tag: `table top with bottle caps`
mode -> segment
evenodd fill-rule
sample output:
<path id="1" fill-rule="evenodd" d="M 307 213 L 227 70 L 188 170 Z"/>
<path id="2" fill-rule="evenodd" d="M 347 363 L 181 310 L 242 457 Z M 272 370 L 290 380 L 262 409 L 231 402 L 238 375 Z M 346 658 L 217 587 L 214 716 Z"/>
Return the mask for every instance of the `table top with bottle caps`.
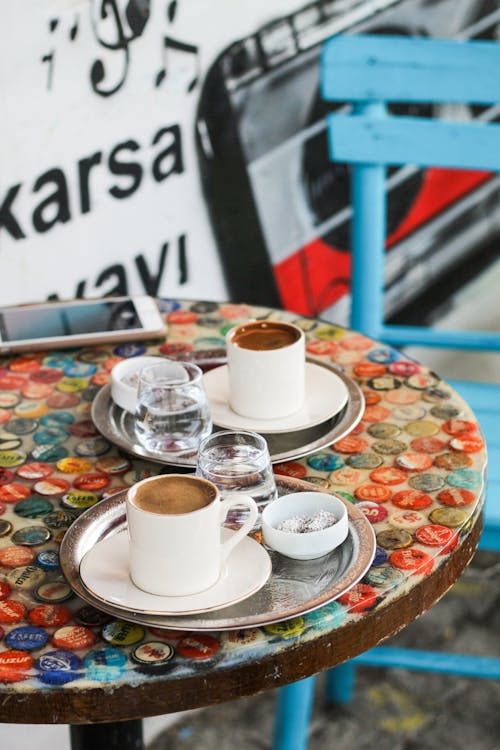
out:
<path id="1" fill-rule="evenodd" d="M 308 676 L 358 654 L 403 627 L 433 604 L 458 577 L 477 547 L 487 454 L 477 420 L 461 397 L 435 373 L 392 348 L 331 323 L 246 304 L 161 299 L 169 330 L 164 340 L 9 356 L 0 360 L 0 722 L 73 723 L 126 719 L 187 709 L 248 695 Z M 335 600 L 306 614 L 259 627 L 199 632 L 147 626 L 114 618 L 75 595 L 62 574 L 58 549 L 67 529 L 83 511 L 159 470 L 158 464 L 128 454 L 99 434 L 91 418 L 91 404 L 101 388 L 109 383 L 112 367 L 123 359 L 144 354 L 217 362 L 224 354 L 226 332 L 233 326 L 254 317 L 290 320 L 305 330 L 307 355 L 312 361 L 332 363 L 361 387 L 365 401 L 361 419 L 346 436 L 314 453 L 274 465 L 275 475 L 301 480 L 335 492 L 362 511 L 376 535 L 376 553 L 370 568 L 361 580 Z"/>

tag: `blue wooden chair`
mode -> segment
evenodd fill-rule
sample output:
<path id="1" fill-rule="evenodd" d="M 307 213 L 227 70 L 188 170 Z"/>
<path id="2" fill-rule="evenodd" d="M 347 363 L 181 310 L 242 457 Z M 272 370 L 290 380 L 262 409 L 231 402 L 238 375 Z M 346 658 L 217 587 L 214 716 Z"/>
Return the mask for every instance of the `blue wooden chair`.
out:
<path id="1" fill-rule="evenodd" d="M 388 102 L 465 103 L 487 105 L 500 103 L 500 44 L 492 42 L 353 35 L 332 37 L 324 47 L 321 64 L 322 96 L 329 102 L 352 102 L 352 110 L 332 113 L 327 118 L 330 159 L 352 165 L 352 286 L 351 327 L 371 337 L 400 347 L 412 345 L 500 351 L 500 333 L 483 331 L 450 331 L 437 328 L 387 325 L 384 321 L 384 270 L 386 223 L 386 166 L 409 164 L 500 171 L 500 125 L 477 121 L 464 123 L 391 115 L 386 107 Z M 496 679 L 500 679 L 500 660 L 464 655 L 437 653 L 390 647 L 377 647 L 330 671 L 327 676 L 327 694 L 332 701 L 344 703 L 351 700 L 356 664 L 414 669 Z M 489 474 L 483 533 L 480 547 L 500 552 L 500 384 L 448 380 L 473 408 L 485 435 L 489 456 Z M 314 684 L 314 677 L 280 689 L 275 733 L 275 750 L 303 750 L 307 745 L 307 731 Z"/>
<path id="2" fill-rule="evenodd" d="M 453 331 L 427 327 L 387 325 L 384 321 L 384 278 L 386 197 L 385 182 L 386 165 L 408 164 L 500 171 L 500 124 L 482 122 L 460 122 L 389 115 L 387 102 L 465 103 L 488 105 L 500 103 L 500 44 L 493 42 L 348 35 L 331 38 L 324 48 L 322 62 L 322 95 L 328 101 L 351 101 L 354 106 L 349 114 L 329 114 L 328 119 L 330 159 L 352 164 L 352 200 L 353 208 L 352 241 L 352 289 L 351 326 L 369 336 L 397 346 L 412 345 L 500 351 L 500 333 L 487 331 Z M 490 473 L 481 547 L 500 551 L 500 473 L 499 469 L 500 445 L 500 384 L 448 380 L 472 407 L 485 434 L 490 458 Z"/>
<path id="3" fill-rule="evenodd" d="M 324 48 L 322 63 L 323 97 L 329 101 L 349 101 L 354 103 L 350 114 L 328 115 L 328 134 L 331 159 L 352 164 L 352 197 L 353 211 L 352 248 L 353 258 L 351 326 L 372 337 L 399 346 L 412 345 L 500 351 L 500 333 L 484 331 L 451 331 L 434 328 L 387 325 L 384 321 L 384 279 L 386 195 L 385 184 L 386 165 L 411 164 L 500 171 L 500 124 L 481 122 L 451 122 L 388 115 L 387 102 L 446 102 L 490 105 L 500 102 L 500 45 L 494 42 L 421 39 L 367 36 L 340 36 L 330 40 Z M 485 435 L 489 457 L 489 475 L 481 549 L 500 550 L 500 384 L 448 380 L 473 408 Z M 461 655 L 378 647 L 352 661 L 364 664 L 386 666 L 496 678 L 500 677 L 500 660 Z M 328 673 L 328 690 L 330 699 L 342 702 L 351 698 L 355 667 L 350 663 Z"/>

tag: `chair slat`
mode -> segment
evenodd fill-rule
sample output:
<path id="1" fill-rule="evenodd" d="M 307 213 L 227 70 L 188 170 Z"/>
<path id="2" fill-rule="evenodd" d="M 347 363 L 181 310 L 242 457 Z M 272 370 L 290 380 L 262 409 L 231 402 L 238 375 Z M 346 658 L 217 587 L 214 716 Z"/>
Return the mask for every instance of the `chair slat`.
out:
<path id="1" fill-rule="evenodd" d="M 458 392 L 471 407 L 479 421 L 489 444 L 500 446 L 500 385 L 493 383 L 486 383 L 474 381 L 448 380 L 447 382 Z"/>
<path id="2" fill-rule="evenodd" d="M 490 331 L 464 331 L 416 326 L 377 325 L 376 321 L 372 323 L 375 329 L 371 331 L 364 330 L 375 338 L 380 338 L 389 343 L 399 346 L 417 345 L 422 346 L 475 350 L 500 351 L 500 332 Z"/>
<path id="3" fill-rule="evenodd" d="M 500 101 L 500 49 L 496 42 L 480 41 L 434 40 L 428 45 L 428 39 L 390 36 L 342 35 L 330 39 L 324 46 L 322 62 L 323 68 L 322 96 L 328 101 L 352 101 L 377 100 L 411 102 L 468 102 L 480 104 L 492 104 Z"/>
<path id="4" fill-rule="evenodd" d="M 424 671 L 437 671 L 445 673 L 466 675 L 472 677 L 500 679 L 500 659 L 496 658 L 462 655 L 464 654 L 425 651 L 382 646 L 372 649 L 352 660 L 366 665 L 402 668 Z"/>
<path id="5" fill-rule="evenodd" d="M 485 437 L 487 444 L 489 453 L 496 451 L 498 455 L 498 459 L 500 462 L 500 424 L 498 415 L 490 415 L 477 409 L 472 406 L 474 413 L 478 419 L 482 431 Z M 500 480 L 500 465 L 498 463 L 491 469 L 495 470 Z M 499 390 L 499 398 L 500 396 L 500 388 Z"/>
<path id="6" fill-rule="evenodd" d="M 500 481 L 498 482 L 488 479 L 488 486 L 484 509 L 485 516 L 484 519 L 484 529 L 495 529 L 498 533 L 500 530 L 500 507 L 495 502 L 495 497 L 498 497 L 500 490 Z M 498 552 L 498 548 L 493 548 L 497 550 Z"/>
<path id="7" fill-rule="evenodd" d="M 368 163 L 397 165 L 410 163 L 425 166 L 471 169 L 490 171 L 500 170 L 500 125 L 474 121 L 465 123 L 398 116 L 375 118 L 368 115 L 331 114 L 327 117 L 329 134 L 330 155 L 333 160 L 361 164 Z"/>
<path id="8" fill-rule="evenodd" d="M 484 414 L 486 417 L 490 416 L 496 426 L 496 430 L 500 435 L 500 385 L 496 383 L 481 383 L 468 380 L 447 380 L 447 381 L 472 407 L 477 416 Z"/>
<path id="9" fill-rule="evenodd" d="M 487 483 L 488 485 L 487 492 L 491 492 L 494 497 L 495 491 L 492 487 L 496 487 L 496 491 L 500 492 L 500 468 L 497 463 L 500 459 L 500 450 L 491 450 L 488 444 L 488 453 L 489 457 Z M 500 523 L 500 505 L 497 511 L 498 519 Z"/>

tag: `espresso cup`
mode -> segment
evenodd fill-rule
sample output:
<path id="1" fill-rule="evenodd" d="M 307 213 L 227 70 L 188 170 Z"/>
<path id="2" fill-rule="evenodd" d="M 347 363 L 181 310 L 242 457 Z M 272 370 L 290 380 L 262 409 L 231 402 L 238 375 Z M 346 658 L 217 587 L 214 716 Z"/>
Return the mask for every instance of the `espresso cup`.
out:
<path id="1" fill-rule="evenodd" d="M 267 320 L 244 323 L 230 330 L 226 337 L 227 346 L 229 382 L 229 403 L 232 410 L 242 416 L 257 419 L 274 419 L 290 416 L 302 408 L 305 396 L 305 336 L 303 331 L 291 323 Z"/>
<path id="2" fill-rule="evenodd" d="M 219 490 L 213 483 L 193 475 L 170 474 L 147 478 L 133 485 L 127 493 L 126 502 L 130 559 L 130 575 L 133 582 L 138 588 L 149 593 L 165 596 L 181 596 L 195 594 L 210 588 L 220 577 L 223 564 L 233 549 L 253 528 L 258 516 L 257 505 L 251 497 L 230 496 L 221 501 Z M 225 542 L 221 543 L 221 527 L 228 513 L 235 506 L 245 506 L 249 512 L 245 522 Z"/>

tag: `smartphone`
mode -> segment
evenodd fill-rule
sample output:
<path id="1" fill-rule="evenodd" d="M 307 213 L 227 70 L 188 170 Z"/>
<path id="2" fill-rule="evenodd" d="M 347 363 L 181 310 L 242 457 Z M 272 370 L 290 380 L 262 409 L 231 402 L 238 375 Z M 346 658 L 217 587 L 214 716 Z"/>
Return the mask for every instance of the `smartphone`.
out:
<path id="1" fill-rule="evenodd" d="M 13 307 L 0 308 L 0 352 L 4 353 L 13 352 L 63 348 L 109 342 L 117 342 L 162 337 L 166 332 L 166 324 L 155 299 L 148 296 L 134 296 L 130 297 L 113 297 L 96 300 L 84 300 L 47 303 Z"/>

